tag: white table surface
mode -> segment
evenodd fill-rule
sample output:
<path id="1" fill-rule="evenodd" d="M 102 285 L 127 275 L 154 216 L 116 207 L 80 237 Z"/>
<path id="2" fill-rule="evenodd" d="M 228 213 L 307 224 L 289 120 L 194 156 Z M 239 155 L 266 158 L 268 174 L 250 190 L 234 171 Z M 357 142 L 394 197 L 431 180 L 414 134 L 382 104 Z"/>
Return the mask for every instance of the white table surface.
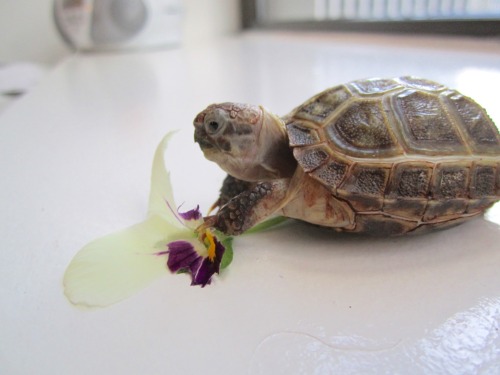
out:
<path id="1" fill-rule="evenodd" d="M 74 307 L 65 299 L 61 283 L 64 270 L 76 252 L 90 240 L 141 221 L 146 213 L 150 168 L 155 147 L 167 130 L 180 129 L 167 156 L 177 201 L 189 208 L 199 202 L 204 210 L 213 202 L 224 174 L 206 160 L 192 140 L 192 120 L 199 111 L 212 102 L 233 101 L 261 104 L 281 115 L 322 89 L 345 81 L 372 76 L 390 77 L 409 74 L 431 78 L 458 89 L 480 102 L 499 125 L 500 49 L 499 41 L 382 37 L 327 34 L 255 33 L 193 48 L 138 53 L 78 55 L 64 61 L 35 89 L 0 115 L 0 374 L 294 374 L 467 373 L 498 374 L 500 370 L 500 223 L 494 214 L 449 230 L 418 237 L 375 239 L 338 235 L 297 223 L 270 232 L 236 239 L 234 263 L 207 288 L 190 287 L 188 276 L 167 274 L 140 293 L 108 308 L 86 311 Z"/>

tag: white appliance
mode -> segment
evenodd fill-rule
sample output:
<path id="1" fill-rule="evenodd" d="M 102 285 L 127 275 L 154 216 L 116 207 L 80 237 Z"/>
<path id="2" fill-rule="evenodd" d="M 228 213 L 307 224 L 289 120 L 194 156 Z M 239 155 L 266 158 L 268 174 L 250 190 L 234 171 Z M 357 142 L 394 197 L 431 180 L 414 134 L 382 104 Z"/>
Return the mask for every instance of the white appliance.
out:
<path id="1" fill-rule="evenodd" d="M 54 0 L 54 16 L 57 27 L 62 36 L 68 44 L 79 50 L 98 50 L 155 47 L 179 44 L 181 39 L 182 5 L 181 0 Z"/>

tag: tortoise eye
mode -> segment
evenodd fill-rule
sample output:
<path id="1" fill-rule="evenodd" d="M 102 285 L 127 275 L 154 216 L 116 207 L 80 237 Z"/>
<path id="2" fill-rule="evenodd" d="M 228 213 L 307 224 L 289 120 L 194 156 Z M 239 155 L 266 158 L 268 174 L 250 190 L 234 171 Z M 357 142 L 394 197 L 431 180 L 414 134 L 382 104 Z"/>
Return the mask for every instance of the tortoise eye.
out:
<path id="1" fill-rule="evenodd" d="M 215 133 L 219 128 L 219 123 L 215 121 L 210 121 L 208 124 L 208 130 L 213 133 Z"/>
<path id="2" fill-rule="evenodd" d="M 205 128 L 207 133 L 212 135 L 217 133 L 223 128 L 224 122 L 222 122 L 214 120 L 210 120 L 205 123 Z"/>

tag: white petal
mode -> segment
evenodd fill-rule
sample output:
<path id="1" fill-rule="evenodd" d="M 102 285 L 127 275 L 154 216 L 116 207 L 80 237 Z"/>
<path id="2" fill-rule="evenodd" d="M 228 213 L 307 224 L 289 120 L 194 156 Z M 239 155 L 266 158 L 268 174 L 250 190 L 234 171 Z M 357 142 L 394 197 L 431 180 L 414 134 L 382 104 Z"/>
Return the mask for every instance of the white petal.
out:
<path id="1" fill-rule="evenodd" d="M 161 217 L 154 215 L 143 222 L 118 232 L 100 238 L 88 244 L 78 252 L 69 265 L 64 276 L 64 290 L 67 297 L 73 304 L 89 306 L 106 306 L 126 298 L 147 285 L 155 279 L 168 272 L 166 265 L 166 257 L 154 255 L 155 253 L 166 250 L 166 243 L 191 235 L 189 231 L 184 231 L 172 226 Z"/>
<path id="2" fill-rule="evenodd" d="M 173 225 L 178 226 L 182 226 L 182 221 L 177 215 L 177 208 L 174 202 L 172 188 L 170 180 L 170 174 L 166 168 L 164 157 L 169 141 L 173 135 L 173 132 L 169 132 L 162 140 L 158 146 L 155 152 L 152 169 L 148 211 L 148 215 L 160 215 Z"/>

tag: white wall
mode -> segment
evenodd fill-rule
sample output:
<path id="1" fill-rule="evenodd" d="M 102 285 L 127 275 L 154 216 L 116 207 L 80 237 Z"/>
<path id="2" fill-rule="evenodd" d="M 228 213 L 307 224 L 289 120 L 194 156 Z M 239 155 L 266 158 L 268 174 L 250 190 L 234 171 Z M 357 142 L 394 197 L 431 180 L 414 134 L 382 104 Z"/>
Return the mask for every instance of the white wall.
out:
<path id="1" fill-rule="evenodd" d="M 48 65 L 52 65 L 71 52 L 61 39 L 53 22 L 52 9 L 53 0 L 0 0 L 0 62 L 25 61 L 30 61 Z M 203 43 L 208 39 L 236 32 L 240 29 L 240 0 L 183 0 L 185 12 L 184 27 L 184 44 Z"/>
<path id="2" fill-rule="evenodd" d="M 184 5 L 186 17 L 184 22 L 184 37 L 187 44 L 202 42 L 208 39 L 237 32 L 241 27 L 241 19 L 240 0 L 184 0 Z"/>
<path id="3" fill-rule="evenodd" d="M 70 52 L 59 36 L 54 24 L 52 14 L 52 0 L 0 0 L 0 61 L 8 62 L 21 60 L 26 61 L 32 61 L 47 64 L 52 64 Z"/>

